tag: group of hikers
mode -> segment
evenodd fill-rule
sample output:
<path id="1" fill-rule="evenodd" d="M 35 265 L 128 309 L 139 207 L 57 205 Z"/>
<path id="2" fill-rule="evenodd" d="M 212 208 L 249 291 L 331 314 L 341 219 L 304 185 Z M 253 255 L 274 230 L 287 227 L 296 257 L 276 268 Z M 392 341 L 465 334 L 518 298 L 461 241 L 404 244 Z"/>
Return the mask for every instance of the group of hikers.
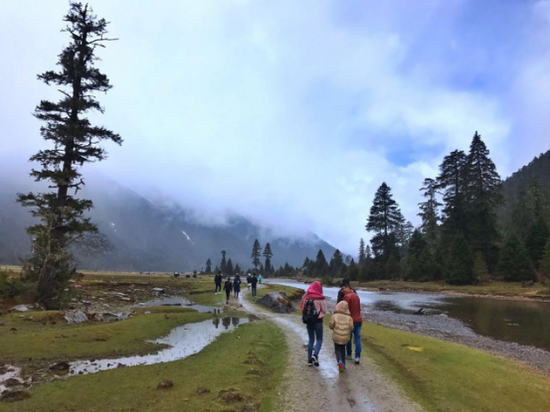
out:
<path id="1" fill-rule="evenodd" d="M 360 364 L 361 350 L 361 340 L 360 335 L 363 320 L 361 314 L 360 300 L 355 290 L 351 288 L 349 280 L 342 280 L 335 310 L 330 319 L 329 327 L 333 332 L 334 350 L 339 372 L 344 372 L 346 368 L 346 360 L 353 359 L 352 341 L 355 345 L 355 364 Z M 308 366 L 319 366 L 319 354 L 322 346 L 323 336 L 323 323 L 324 317 L 327 312 L 327 305 L 323 292 L 321 282 L 316 281 L 311 284 L 301 302 L 302 320 L 306 325 L 309 339 L 308 346 Z"/>
<path id="2" fill-rule="evenodd" d="M 240 290 L 240 286 L 242 282 L 239 274 L 237 273 L 233 281 L 229 276 L 225 281 L 223 288 L 226 294 L 226 303 L 228 303 L 232 292 L 233 292 L 235 298 L 239 298 Z M 257 292 L 257 284 L 260 283 L 261 284 L 263 278 L 261 274 L 256 275 L 255 271 L 253 274 L 248 273 L 246 280 L 248 288 L 251 288 L 251 293 L 254 298 Z M 221 271 L 218 271 L 214 278 L 215 286 L 215 294 L 221 293 L 223 280 L 223 276 Z"/>

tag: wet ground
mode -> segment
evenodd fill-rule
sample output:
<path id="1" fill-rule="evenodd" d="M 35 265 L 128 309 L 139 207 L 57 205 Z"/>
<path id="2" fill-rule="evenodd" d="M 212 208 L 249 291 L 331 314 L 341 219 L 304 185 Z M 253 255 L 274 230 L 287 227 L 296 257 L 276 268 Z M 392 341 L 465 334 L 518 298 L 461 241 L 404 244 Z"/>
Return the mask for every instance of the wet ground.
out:
<path id="1" fill-rule="evenodd" d="M 187 307 L 198 311 L 203 313 L 210 312 L 216 314 L 220 314 L 220 309 L 216 307 L 200 305 L 196 304 L 188 299 L 180 296 L 161 296 L 161 297 L 141 303 L 137 306 L 142 307 L 167 306 L 180 307 Z"/>
<path id="2" fill-rule="evenodd" d="M 236 317 L 227 317 L 223 318 L 216 318 L 201 322 L 183 325 L 174 329 L 165 337 L 152 341 L 159 344 L 169 345 L 169 347 L 156 353 L 140 356 L 133 356 L 114 359 L 88 360 L 86 361 L 77 361 L 70 363 L 69 375 L 95 373 L 100 371 L 124 367 L 162 363 L 180 360 L 197 353 L 213 342 L 222 334 L 236 329 L 238 326 L 249 322 L 249 319 Z"/>

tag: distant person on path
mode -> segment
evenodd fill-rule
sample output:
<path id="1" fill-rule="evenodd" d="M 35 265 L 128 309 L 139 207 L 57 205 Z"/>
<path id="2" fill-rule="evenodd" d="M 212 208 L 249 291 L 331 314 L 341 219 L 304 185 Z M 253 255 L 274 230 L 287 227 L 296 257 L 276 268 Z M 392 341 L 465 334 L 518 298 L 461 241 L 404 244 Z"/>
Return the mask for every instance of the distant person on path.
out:
<path id="1" fill-rule="evenodd" d="M 311 284 L 301 302 L 300 307 L 302 314 L 302 320 L 306 325 L 309 339 L 308 346 L 308 366 L 319 366 L 319 353 L 321 349 L 323 337 L 323 320 L 327 310 L 327 305 L 323 294 L 321 282 L 316 281 Z"/>
<path id="2" fill-rule="evenodd" d="M 236 274 L 233 284 L 234 290 L 234 295 L 237 299 L 239 297 L 241 280 L 239 274 Z"/>
<path id="3" fill-rule="evenodd" d="M 231 293 L 233 289 L 233 285 L 232 284 L 230 276 L 226 281 L 224 287 L 224 288 L 226 295 L 226 303 L 228 304 Z"/>
<path id="4" fill-rule="evenodd" d="M 251 283 L 252 277 L 250 273 L 248 273 L 247 276 L 247 288 L 250 289 L 250 285 Z"/>
<path id="5" fill-rule="evenodd" d="M 257 284 L 258 280 L 255 273 L 254 273 L 251 280 L 251 283 L 252 297 L 255 297 L 257 292 Z"/>
<path id="6" fill-rule="evenodd" d="M 354 326 L 353 330 L 351 334 L 352 339 L 347 343 L 347 358 L 352 359 L 352 341 L 355 341 L 355 364 L 360 364 L 361 348 L 361 339 L 360 334 L 363 320 L 361 314 L 360 300 L 358 296 L 348 283 L 343 282 L 341 286 L 345 294 L 344 299 L 348 304 L 350 313 L 353 320 Z"/>
<path id="7" fill-rule="evenodd" d="M 333 338 L 336 358 L 340 374 L 346 369 L 346 346 L 351 338 L 350 334 L 354 328 L 354 324 L 350 313 L 348 303 L 344 300 L 337 304 L 333 315 L 330 320 L 329 327 L 333 332 Z"/>
<path id="8" fill-rule="evenodd" d="M 215 294 L 221 293 L 222 287 L 222 283 L 223 277 L 220 270 L 219 272 L 218 270 L 218 274 L 215 275 L 214 279 L 216 287 L 215 288 Z"/>
<path id="9" fill-rule="evenodd" d="M 263 277 L 262 276 L 260 273 L 258 276 L 258 281 L 260 285 L 262 282 Z"/>

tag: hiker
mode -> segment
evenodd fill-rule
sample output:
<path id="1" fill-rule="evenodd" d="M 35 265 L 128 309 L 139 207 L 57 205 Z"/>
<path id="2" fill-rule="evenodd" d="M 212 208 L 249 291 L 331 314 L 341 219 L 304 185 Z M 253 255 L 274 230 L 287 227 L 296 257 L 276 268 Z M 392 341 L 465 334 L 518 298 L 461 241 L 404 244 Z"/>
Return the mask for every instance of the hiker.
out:
<path id="1" fill-rule="evenodd" d="M 222 283 L 223 277 L 220 270 L 219 272 L 218 270 L 218 274 L 215 275 L 214 280 L 216 286 L 215 289 L 215 294 L 221 293 L 222 287 Z"/>
<path id="2" fill-rule="evenodd" d="M 257 278 L 255 273 L 254 272 L 251 281 L 251 289 L 252 297 L 255 297 L 257 292 L 257 286 L 258 278 Z"/>
<path id="3" fill-rule="evenodd" d="M 247 288 L 250 289 L 250 285 L 252 280 L 252 275 L 251 277 L 250 271 L 247 275 Z"/>
<path id="4" fill-rule="evenodd" d="M 262 276 L 260 273 L 258 276 L 258 281 L 260 285 L 262 282 L 263 277 Z"/>
<path id="5" fill-rule="evenodd" d="M 337 298 L 337 304 L 341 302 L 344 298 L 345 294 L 343 290 L 343 285 L 345 284 L 350 285 L 350 283 L 349 279 L 343 279 L 341 285 L 341 287 L 338 293 Z M 356 293 L 356 290 L 352 288 L 351 288 L 354 293 Z"/>
<path id="6" fill-rule="evenodd" d="M 224 288 L 226 295 L 226 301 L 227 305 L 229 303 L 229 299 L 232 291 L 233 286 L 230 277 L 228 277 L 225 283 Z"/>
<path id="7" fill-rule="evenodd" d="M 234 295 L 237 299 L 239 296 L 240 290 L 240 286 L 241 282 L 239 274 L 236 274 L 233 284 L 234 290 Z"/>
<path id="8" fill-rule="evenodd" d="M 360 299 L 356 292 L 350 287 L 349 283 L 342 282 L 341 287 L 345 294 L 344 299 L 348 304 L 350 313 L 354 324 L 353 330 L 351 333 L 350 337 L 354 337 L 347 344 L 347 358 L 352 360 L 352 341 L 355 341 L 355 364 L 360 364 L 361 348 L 361 339 L 360 334 L 363 320 L 361 314 Z"/>
<path id="9" fill-rule="evenodd" d="M 344 300 L 337 304 L 334 313 L 331 317 L 329 327 L 333 332 L 333 339 L 335 350 L 335 354 L 340 374 L 346 369 L 346 346 L 351 338 L 351 333 L 354 328 L 353 318 L 350 315 L 348 303 Z"/>
<path id="10" fill-rule="evenodd" d="M 302 312 L 302 321 L 306 324 L 309 339 L 308 346 L 308 366 L 319 366 L 319 353 L 321 349 L 323 337 L 323 318 L 327 311 L 327 307 L 325 299 L 323 295 L 322 286 L 321 282 L 315 281 L 310 286 L 301 301 L 300 308 Z"/>

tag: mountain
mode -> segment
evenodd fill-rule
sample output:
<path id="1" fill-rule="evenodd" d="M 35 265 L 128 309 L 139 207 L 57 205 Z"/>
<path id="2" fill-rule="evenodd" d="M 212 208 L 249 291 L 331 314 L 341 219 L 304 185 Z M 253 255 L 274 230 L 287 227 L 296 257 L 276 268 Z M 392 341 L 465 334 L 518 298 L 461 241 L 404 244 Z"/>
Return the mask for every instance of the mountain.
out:
<path id="1" fill-rule="evenodd" d="M 241 216 L 233 216 L 223 225 L 206 225 L 193 220 L 191 211 L 177 205 L 163 206 L 154 203 L 112 180 L 97 174 L 87 174 L 85 187 L 80 196 L 93 199 L 94 207 L 90 214 L 93 220 L 114 246 L 107 254 L 93 256 L 77 255 L 81 267 L 93 270 L 165 271 L 187 271 L 204 268 L 208 257 L 212 260 L 212 270 L 221 261 L 221 250 L 227 251 L 227 259 L 231 258 L 234 265 L 238 263 L 241 268 L 249 268 L 251 264 L 250 255 L 254 239 L 258 238 L 262 246 L 267 242 L 271 243 L 273 254 L 272 263 L 277 267 L 287 262 L 293 266 L 301 266 L 306 257 L 314 258 L 320 248 L 328 256 L 332 256 L 336 249 L 312 233 L 301 239 L 276 236 Z M 28 211 L 15 202 L 16 193 L 37 188 L 12 181 L 6 176 L 0 176 L 0 264 L 18 264 L 20 258 L 30 252 L 30 242 L 24 229 L 33 221 Z"/>

